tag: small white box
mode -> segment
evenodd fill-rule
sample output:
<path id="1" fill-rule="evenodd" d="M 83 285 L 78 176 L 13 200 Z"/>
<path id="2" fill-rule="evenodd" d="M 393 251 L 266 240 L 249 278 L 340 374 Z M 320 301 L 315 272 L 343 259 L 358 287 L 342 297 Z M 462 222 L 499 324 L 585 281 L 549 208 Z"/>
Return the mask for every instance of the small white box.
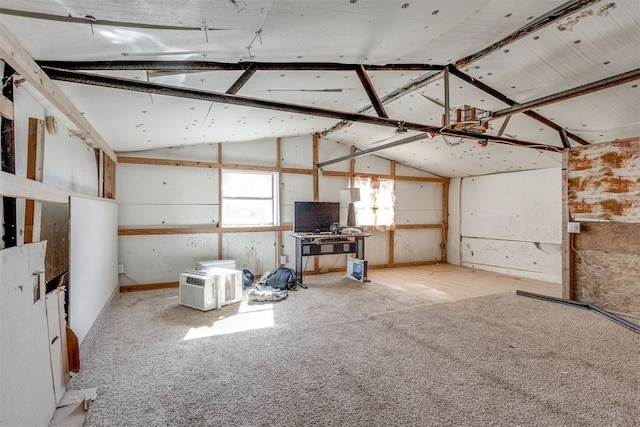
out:
<path id="1" fill-rule="evenodd" d="M 213 268 L 224 268 L 236 270 L 236 264 L 234 260 L 208 260 L 206 261 L 201 261 L 196 264 L 196 270 L 207 270 Z"/>
<path id="2" fill-rule="evenodd" d="M 568 222 L 567 225 L 567 232 L 570 233 L 580 233 L 580 223 L 578 222 Z"/>
<path id="3" fill-rule="evenodd" d="M 180 275 L 179 288 L 179 304 L 204 311 L 221 308 L 222 306 L 238 302 L 242 300 L 242 273 L 237 270 L 222 268 L 210 268 L 212 269 L 197 271 L 189 270 Z"/>

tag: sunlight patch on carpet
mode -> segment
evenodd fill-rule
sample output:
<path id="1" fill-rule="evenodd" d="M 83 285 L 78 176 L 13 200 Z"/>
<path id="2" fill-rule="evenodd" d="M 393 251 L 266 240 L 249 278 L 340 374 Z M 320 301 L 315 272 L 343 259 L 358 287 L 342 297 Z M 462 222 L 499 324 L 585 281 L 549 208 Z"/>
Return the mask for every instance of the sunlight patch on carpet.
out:
<path id="1" fill-rule="evenodd" d="M 246 331 L 274 327 L 273 304 L 255 304 L 249 305 L 247 301 L 242 301 L 237 313 L 227 317 L 222 317 L 214 322 L 212 326 L 204 326 L 190 329 L 183 340 L 191 340 Z"/>

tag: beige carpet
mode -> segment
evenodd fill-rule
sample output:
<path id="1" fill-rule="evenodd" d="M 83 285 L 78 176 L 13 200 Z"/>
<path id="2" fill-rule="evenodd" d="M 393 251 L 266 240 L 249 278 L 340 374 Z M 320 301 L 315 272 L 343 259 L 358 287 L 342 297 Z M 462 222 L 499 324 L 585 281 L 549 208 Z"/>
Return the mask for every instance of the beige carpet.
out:
<path id="1" fill-rule="evenodd" d="M 305 277 L 309 288 L 293 292 L 288 299 L 278 303 L 238 304 L 205 313 L 179 305 L 177 289 L 119 294 L 82 344 L 82 371 L 71 380 L 74 390 L 98 386 L 98 397 L 90 409 L 89 426 L 275 426 L 538 425 L 640 426 L 640 336 L 592 312 L 506 293 L 455 302 L 435 304 L 428 297 L 396 292 L 374 282 L 364 284 L 343 279 L 341 273 Z"/>

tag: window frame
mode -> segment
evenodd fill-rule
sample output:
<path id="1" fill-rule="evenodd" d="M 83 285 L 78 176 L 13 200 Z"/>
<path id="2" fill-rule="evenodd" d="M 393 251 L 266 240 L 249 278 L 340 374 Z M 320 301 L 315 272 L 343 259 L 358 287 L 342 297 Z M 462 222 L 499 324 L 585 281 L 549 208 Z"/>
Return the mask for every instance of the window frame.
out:
<path id="1" fill-rule="evenodd" d="M 221 228 L 225 228 L 244 227 L 248 228 L 253 227 L 264 227 L 279 226 L 280 222 L 279 191 L 279 172 L 271 171 L 256 171 L 248 170 L 222 169 L 220 176 L 220 215 L 219 224 Z M 230 224 L 228 220 L 225 222 L 225 202 L 228 201 L 239 201 L 271 201 L 271 208 L 272 222 L 268 222 L 235 224 Z M 271 197 L 233 196 L 229 196 L 225 195 L 225 175 L 229 180 L 229 175 L 238 175 L 240 174 L 244 175 L 263 176 L 271 176 Z"/>

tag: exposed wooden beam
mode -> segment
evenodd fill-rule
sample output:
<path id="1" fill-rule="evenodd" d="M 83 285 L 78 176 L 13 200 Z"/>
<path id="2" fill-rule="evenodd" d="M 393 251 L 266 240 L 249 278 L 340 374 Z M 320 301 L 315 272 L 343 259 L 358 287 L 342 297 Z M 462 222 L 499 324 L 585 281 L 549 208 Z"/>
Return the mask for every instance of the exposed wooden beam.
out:
<path id="1" fill-rule="evenodd" d="M 0 195 L 6 197 L 21 198 L 60 203 L 68 203 L 70 195 L 78 195 L 78 194 L 56 187 L 36 181 L 20 177 L 8 172 L 0 172 Z"/>
<path id="2" fill-rule="evenodd" d="M 69 70 L 143 70 L 166 71 L 182 71 L 186 72 L 199 71 L 227 71 L 232 70 L 243 71 L 253 67 L 258 71 L 355 71 L 359 66 L 368 71 L 417 71 L 442 70 L 445 66 L 428 64 L 398 64 L 376 65 L 311 62 L 251 62 L 229 63 L 205 61 L 152 61 L 121 60 L 117 61 L 38 61 L 38 65 Z"/>
<path id="3" fill-rule="evenodd" d="M 370 78 L 362 64 L 356 68 L 356 72 L 361 83 L 370 100 L 372 105 L 379 117 L 389 118 L 376 91 L 372 83 Z"/>
<path id="4" fill-rule="evenodd" d="M 564 148 L 570 148 L 570 142 L 569 142 L 566 130 L 563 128 L 561 128 L 559 132 L 562 143 Z M 507 116 L 507 120 L 508 119 L 512 116 Z"/>
<path id="5" fill-rule="evenodd" d="M 534 20 L 528 24 L 489 46 L 479 51 L 460 59 L 454 63 L 456 68 L 462 68 L 469 64 L 498 50 L 509 44 L 518 40 L 567 16 L 576 12 L 592 4 L 601 0 L 575 0 L 570 2 L 566 3 Z"/>
<path id="6" fill-rule="evenodd" d="M 313 174 L 313 170 L 300 168 L 278 167 L 251 165 L 214 162 L 210 162 L 186 160 L 177 160 L 157 158 L 122 156 L 118 156 L 118 162 L 124 164 L 154 165 L 163 166 L 170 166 L 193 167 L 199 168 L 220 169 L 248 170 L 257 171 L 275 172 L 295 174 Z"/>
<path id="7" fill-rule="evenodd" d="M 117 78 L 98 75 L 44 67 L 49 76 L 56 80 L 127 90 L 213 102 L 294 113 L 299 114 L 353 121 L 363 123 L 396 128 L 401 120 L 378 117 L 355 113 L 311 107 L 220 93 L 166 85 L 130 79 Z M 408 130 L 412 130 L 442 134 L 477 140 L 486 140 L 494 142 L 545 150 L 558 151 L 558 147 L 514 139 L 459 130 L 450 130 L 442 131 L 440 127 L 414 122 L 403 122 L 404 127 Z"/>
<path id="8" fill-rule="evenodd" d="M 6 119 L 10 120 L 14 120 L 14 107 L 13 102 L 4 96 L 0 94 L 0 115 Z"/>
<path id="9" fill-rule="evenodd" d="M 9 63 L 14 69 L 18 73 L 50 102 L 73 123 L 80 129 L 85 136 L 95 147 L 100 148 L 115 162 L 117 157 L 111 148 L 98 132 L 64 94 L 32 59 L 14 37 L 9 32 L 4 26 L 0 25 L 0 57 Z"/>
<path id="10" fill-rule="evenodd" d="M 255 73 L 257 70 L 256 68 L 252 63 L 243 73 L 232 85 L 225 93 L 235 95 L 248 81 Z"/>

